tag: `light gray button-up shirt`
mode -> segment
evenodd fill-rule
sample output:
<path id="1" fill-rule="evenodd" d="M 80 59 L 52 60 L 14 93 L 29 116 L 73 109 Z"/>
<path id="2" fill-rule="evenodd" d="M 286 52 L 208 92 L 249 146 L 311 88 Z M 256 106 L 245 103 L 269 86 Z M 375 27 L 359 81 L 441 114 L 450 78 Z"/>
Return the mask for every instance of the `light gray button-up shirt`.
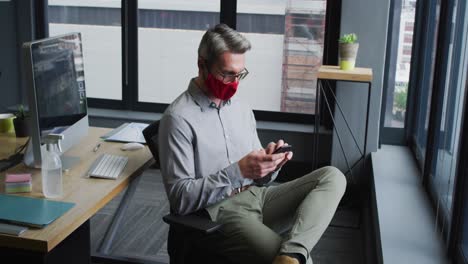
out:
<path id="1" fill-rule="evenodd" d="M 218 108 L 197 86 L 193 78 L 187 90 L 178 97 L 166 110 L 160 122 L 158 142 L 161 170 L 166 190 L 172 211 L 178 214 L 187 214 L 209 206 L 228 197 L 233 189 L 253 183 L 253 181 L 242 177 L 238 163 L 239 160 L 250 152 L 262 148 L 256 129 L 256 122 L 252 110 L 234 98 L 225 102 Z M 268 180 L 273 181 L 276 177 L 278 172 L 274 172 Z"/>

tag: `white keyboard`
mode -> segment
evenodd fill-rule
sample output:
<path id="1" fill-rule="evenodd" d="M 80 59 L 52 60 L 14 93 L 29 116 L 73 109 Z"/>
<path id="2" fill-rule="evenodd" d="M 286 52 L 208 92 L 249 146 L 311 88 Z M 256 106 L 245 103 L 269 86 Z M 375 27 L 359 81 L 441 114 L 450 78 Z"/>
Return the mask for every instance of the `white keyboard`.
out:
<path id="1" fill-rule="evenodd" d="M 122 172 L 128 161 L 128 157 L 124 156 L 115 155 L 109 154 L 103 154 L 99 157 L 98 157 L 90 168 L 88 174 L 90 177 L 94 177 L 112 179 L 117 179 L 121 172 Z"/>

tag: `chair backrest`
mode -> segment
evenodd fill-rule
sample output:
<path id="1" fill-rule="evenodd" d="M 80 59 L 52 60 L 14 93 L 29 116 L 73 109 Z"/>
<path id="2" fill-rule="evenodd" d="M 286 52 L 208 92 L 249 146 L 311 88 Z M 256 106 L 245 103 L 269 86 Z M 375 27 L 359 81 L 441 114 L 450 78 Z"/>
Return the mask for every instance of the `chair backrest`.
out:
<path id="1" fill-rule="evenodd" d="M 180 216 L 169 214 L 162 219 L 170 225 L 168 237 L 167 248 L 170 258 L 170 263 L 181 264 L 190 261 L 189 263 L 204 263 L 208 264 L 213 263 L 230 263 L 223 257 L 219 256 L 208 251 L 204 252 L 200 251 L 198 247 L 194 246 L 199 240 L 199 236 L 214 232 L 220 228 L 221 224 L 213 222 L 209 219 L 192 214 L 193 215 Z M 159 119 L 148 126 L 143 131 L 143 135 L 148 146 L 155 160 L 155 165 L 160 168 L 158 145 Z"/>
<path id="2" fill-rule="evenodd" d="M 154 158 L 156 167 L 160 167 L 159 157 L 158 146 L 158 142 L 159 120 L 157 120 L 145 128 L 142 132 L 146 142 Z"/>

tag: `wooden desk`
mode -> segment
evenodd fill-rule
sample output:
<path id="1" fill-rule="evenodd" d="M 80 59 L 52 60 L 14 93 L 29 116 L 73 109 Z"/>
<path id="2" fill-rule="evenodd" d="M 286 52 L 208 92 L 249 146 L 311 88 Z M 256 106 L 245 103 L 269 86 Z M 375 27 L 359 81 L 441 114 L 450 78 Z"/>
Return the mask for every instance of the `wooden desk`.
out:
<path id="1" fill-rule="evenodd" d="M 85 225 L 84 230 L 80 236 L 87 234 L 89 241 L 89 219 L 99 210 L 103 207 L 128 185 L 132 178 L 138 175 L 151 164 L 153 158 L 147 147 L 136 151 L 120 151 L 122 143 L 104 142 L 95 154 L 92 149 L 101 141 L 100 136 L 106 133 L 111 129 L 97 128 L 92 127 L 89 131 L 89 135 L 67 152 L 67 155 L 80 157 L 80 162 L 63 175 L 63 184 L 64 196 L 58 200 L 72 202 L 76 204 L 71 210 L 43 229 L 30 229 L 18 237 L 0 234 L 0 248 L 16 248 L 20 251 L 14 257 L 30 253 L 36 257 L 31 260 L 45 259 L 42 263 L 48 263 L 47 256 L 57 247 L 63 248 L 62 243 L 78 229 Z M 84 177 L 86 172 L 93 162 L 101 153 L 108 153 L 128 156 L 129 160 L 124 170 L 117 180 L 96 179 Z M 6 171 L 8 172 L 31 172 L 33 181 L 33 192 L 16 195 L 44 198 L 41 186 L 41 170 L 28 168 L 23 163 Z M 1 155 L 10 156 L 16 147 L 24 143 L 26 139 L 17 139 L 10 135 L 0 135 Z M 4 193 L 4 186 L 5 172 L 0 174 L 0 193 Z M 60 259 L 59 263 L 77 263 L 73 259 Z M 6 251 L 1 251 L 0 258 L 6 252 L 15 251 L 6 249 Z M 83 247 L 88 247 L 87 251 L 89 252 L 89 245 Z M 73 256 L 68 255 L 69 258 L 73 258 Z"/>
<path id="2" fill-rule="evenodd" d="M 12 154 L 14 153 L 16 148 L 22 146 L 27 140 L 27 138 L 17 138 L 14 133 L 0 133 L 0 159 L 3 159 L 8 157 Z"/>

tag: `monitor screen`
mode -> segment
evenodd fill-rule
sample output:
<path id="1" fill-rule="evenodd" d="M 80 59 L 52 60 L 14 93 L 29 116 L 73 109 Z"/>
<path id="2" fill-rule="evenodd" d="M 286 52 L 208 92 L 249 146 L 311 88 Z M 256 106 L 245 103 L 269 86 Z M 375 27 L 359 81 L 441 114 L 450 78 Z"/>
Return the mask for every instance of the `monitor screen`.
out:
<path id="1" fill-rule="evenodd" d="M 84 58 L 80 33 L 69 33 L 64 35 L 23 43 L 25 77 L 31 118 L 30 127 L 30 141 L 26 150 L 24 158 L 26 165 L 38 168 L 41 166 L 42 152 L 45 151 L 44 138 L 50 134 L 61 134 L 64 138 L 61 142 L 63 153 L 73 146 L 79 143 L 82 138 L 87 135 L 89 128 L 85 87 Z M 78 159 L 65 154 L 61 155 L 63 168 L 71 167 Z"/>
<path id="2" fill-rule="evenodd" d="M 33 43 L 31 47 L 33 66 L 34 85 L 36 90 L 36 98 L 40 132 L 42 137 L 50 133 L 59 133 L 85 116 L 87 112 L 83 64 L 83 56 L 81 46 L 80 34 L 72 34 Z"/>

